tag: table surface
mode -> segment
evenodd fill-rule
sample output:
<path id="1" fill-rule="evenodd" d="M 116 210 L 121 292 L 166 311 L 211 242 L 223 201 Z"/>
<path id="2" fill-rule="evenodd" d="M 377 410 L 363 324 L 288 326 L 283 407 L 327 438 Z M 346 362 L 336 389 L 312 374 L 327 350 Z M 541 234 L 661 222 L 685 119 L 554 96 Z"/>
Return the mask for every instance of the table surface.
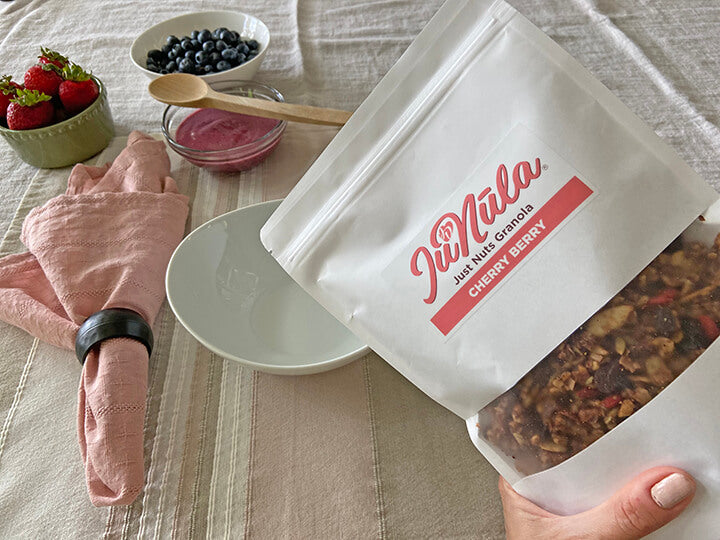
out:
<path id="1" fill-rule="evenodd" d="M 72 354 L 38 342 L 18 329 L 0 323 L 0 426 L 0 537 L 34 537 L 51 532 L 56 537 L 238 537 L 420 537 L 503 538 L 502 513 L 496 487 L 497 475 L 468 440 L 463 421 L 431 401 L 373 353 L 340 369 L 321 375 L 287 378 L 253 372 L 213 355 L 188 335 L 165 304 L 156 322 L 157 347 L 151 360 L 145 443 L 146 489 L 132 506 L 110 508 L 92 508 L 87 497 L 75 432 L 76 395 L 80 369 Z M 720 154 L 720 5 L 714 0 L 511 0 L 512 4 L 584 64 L 717 189 L 720 185 L 716 160 Z M 363 2 L 348 0 L 246 0 L 242 9 L 261 18 L 269 27 L 273 42 L 257 79 L 279 88 L 289 101 L 347 109 L 356 108 L 440 6 L 440 1 L 382 0 Z M 0 4 L 0 70 L 19 77 L 43 45 L 65 52 L 82 65 L 89 66 L 106 83 L 119 136 L 133 129 L 158 132 L 162 108 L 143 91 L 146 81 L 128 60 L 131 40 L 146 27 L 177 14 L 206 9 L 234 9 L 233 1 L 117 2 L 109 0 L 16 0 Z M 239 175 L 212 175 L 174 159 L 173 174 L 193 203 L 187 231 L 230 209 L 285 195 L 335 133 L 331 128 L 291 126 L 277 152 L 260 167 Z M 5 143 L 0 141 L 0 254 L 24 251 L 18 233 L 28 210 L 63 190 L 69 169 L 39 171 L 21 162 Z M 108 159 L 123 146 L 119 137 L 100 159 Z"/>

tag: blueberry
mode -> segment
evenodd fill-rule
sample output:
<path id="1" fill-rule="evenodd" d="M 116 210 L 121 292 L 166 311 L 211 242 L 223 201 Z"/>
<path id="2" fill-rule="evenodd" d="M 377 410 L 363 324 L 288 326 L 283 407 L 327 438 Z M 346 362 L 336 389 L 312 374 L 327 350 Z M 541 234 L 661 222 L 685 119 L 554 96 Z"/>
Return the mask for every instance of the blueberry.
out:
<path id="1" fill-rule="evenodd" d="M 195 53 L 195 63 L 199 65 L 203 65 L 207 63 L 209 59 L 209 54 L 204 51 L 199 51 Z"/>
<path id="2" fill-rule="evenodd" d="M 207 41 L 203 43 L 203 50 L 206 52 L 211 52 L 215 50 L 215 43 L 212 41 Z"/>
<path id="3" fill-rule="evenodd" d="M 248 60 L 250 57 L 240 53 L 238 55 L 238 64 L 241 64 Z"/>
<path id="4" fill-rule="evenodd" d="M 164 75 L 165 74 L 171 73 L 166 69 L 162 69 L 161 68 L 160 73 Z"/>
<path id="5" fill-rule="evenodd" d="M 248 41 L 247 40 L 247 44 L 250 49 L 257 50 L 259 49 L 259 44 L 256 40 L 252 39 Z"/>
<path id="6" fill-rule="evenodd" d="M 148 60 L 146 63 L 146 68 L 151 71 L 155 72 L 159 72 L 159 67 L 153 62 L 149 59 Z"/>
<path id="7" fill-rule="evenodd" d="M 220 40 L 219 40 L 215 42 L 215 49 L 220 52 L 221 52 L 229 47 L 228 46 L 224 41 Z"/>
<path id="8" fill-rule="evenodd" d="M 233 45 L 237 43 L 237 40 L 234 33 L 231 31 L 226 30 L 221 33 L 220 38 L 221 40 L 230 45 Z"/>
<path id="9" fill-rule="evenodd" d="M 147 56 L 148 58 L 153 60 L 155 63 L 160 62 L 163 57 L 164 56 L 162 51 L 157 49 L 153 49 L 153 50 L 148 51 Z"/>
<path id="10" fill-rule="evenodd" d="M 172 48 L 170 45 L 166 44 L 164 44 L 160 49 L 162 53 L 166 55 Z"/>
<path id="11" fill-rule="evenodd" d="M 199 31 L 197 30 L 193 30 L 190 35 L 190 38 L 194 40 L 198 40 L 197 39 L 199 35 Z"/>
<path id="12" fill-rule="evenodd" d="M 192 39 L 191 42 L 192 50 L 197 51 L 202 49 L 202 44 L 196 39 Z"/>
<path id="13" fill-rule="evenodd" d="M 222 60 L 221 54 L 217 51 L 213 51 L 209 56 L 209 63 L 213 65 L 213 66 L 217 64 L 218 62 Z"/>
<path id="14" fill-rule="evenodd" d="M 165 67 L 166 71 L 171 73 L 177 71 L 177 65 L 175 61 L 169 61 Z"/>
<path id="15" fill-rule="evenodd" d="M 203 69 L 204 74 L 212 73 L 214 70 L 213 66 L 209 64 L 205 64 L 207 65 L 202 66 L 202 71 Z"/>
<path id="16" fill-rule="evenodd" d="M 175 45 L 174 45 L 172 50 L 176 53 L 177 56 L 181 56 L 185 53 L 184 52 L 180 44 L 179 43 Z"/>
<path id="17" fill-rule="evenodd" d="M 246 55 L 250 52 L 250 49 L 246 43 L 242 43 L 237 46 L 237 49 L 239 53 Z"/>
<path id="18" fill-rule="evenodd" d="M 180 61 L 178 68 L 180 72 L 187 73 L 193 73 L 195 69 L 195 65 L 194 64 L 190 59 L 186 58 L 184 58 L 184 59 Z"/>
<path id="19" fill-rule="evenodd" d="M 180 43 L 180 41 L 176 36 L 172 35 L 171 35 L 167 37 L 166 42 L 166 43 L 172 47 L 173 46 Z"/>
<path id="20" fill-rule="evenodd" d="M 194 61 L 194 60 L 196 53 L 195 51 L 189 50 L 184 53 L 184 58 L 187 58 Z"/>
<path id="21" fill-rule="evenodd" d="M 212 36 L 211 32 L 207 29 L 203 29 L 203 30 L 199 32 L 198 38 L 197 38 L 200 43 L 203 43 L 211 40 Z"/>
<path id="22" fill-rule="evenodd" d="M 232 68 L 231 64 L 224 60 L 222 60 L 217 63 L 216 68 L 219 71 L 224 71 Z"/>
<path id="23" fill-rule="evenodd" d="M 192 49 L 192 44 L 190 39 L 186 38 L 180 42 L 181 47 L 184 51 L 188 51 Z"/>
<path id="24" fill-rule="evenodd" d="M 167 58 L 169 61 L 173 61 L 177 59 L 178 57 L 177 53 L 173 50 L 172 50 L 167 53 Z"/>
<path id="25" fill-rule="evenodd" d="M 220 35 L 221 37 L 222 32 L 227 31 L 228 29 L 224 27 L 218 27 L 220 28 L 216 28 L 212 33 L 212 35 L 217 41 L 217 39 L 221 39 Z"/>
<path id="26" fill-rule="evenodd" d="M 227 48 L 221 51 L 222 59 L 229 62 L 232 65 L 237 65 L 239 62 L 239 54 L 236 49 L 232 48 Z"/>

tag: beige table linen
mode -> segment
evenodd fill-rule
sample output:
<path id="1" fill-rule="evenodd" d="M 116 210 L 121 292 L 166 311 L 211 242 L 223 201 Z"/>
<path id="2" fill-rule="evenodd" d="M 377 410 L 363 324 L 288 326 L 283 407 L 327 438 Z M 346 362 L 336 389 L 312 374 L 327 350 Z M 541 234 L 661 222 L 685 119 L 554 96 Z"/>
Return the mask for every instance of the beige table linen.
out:
<path id="1" fill-rule="evenodd" d="M 145 436 L 146 489 L 132 506 L 94 509 L 87 498 L 75 436 L 75 396 L 80 367 L 71 354 L 37 341 L 16 328 L 0 324 L 0 538 L 170 537 L 335 538 L 503 538 L 502 516 L 496 488 L 496 474 L 470 444 L 462 421 L 432 402 L 374 354 L 327 374 L 290 378 L 255 373 L 209 353 L 185 331 L 165 303 L 155 324 L 156 348 L 151 358 Z M 351 109 L 358 105 L 434 13 L 441 2 L 391 1 L 251 0 L 241 5 L 228 1 L 155 3 L 101 0 L 18 0 L 0 3 L 0 71 L 20 75 L 41 44 L 57 48 L 88 67 L 107 84 L 119 134 L 135 129 L 157 132 L 162 108 L 143 93 L 145 82 L 126 58 L 131 40 L 143 28 L 176 14 L 203 9 L 240 9 L 258 15 L 269 25 L 273 43 L 257 79 L 275 85 L 291 101 Z M 510 0 L 519 9 L 583 63 L 679 151 L 715 188 L 720 186 L 717 159 L 720 154 L 720 6 L 716 1 Z M 291 125 L 276 153 L 256 169 L 235 176 L 207 173 L 173 157 L 173 175 L 192 202 L 188 231 L 224 211 L 284 196 L 335 133 L 333 128 Z M 69 169 L 39 172 L 19 161 L 5 143 L 0 141 L 0 234 L 4 233 L 0 254 L 22 251 L 18 233 L 26 212 L 63 190 Z M 120 136 L 104 155 L 91 161 L 111 158 L 125 143 Z"/>

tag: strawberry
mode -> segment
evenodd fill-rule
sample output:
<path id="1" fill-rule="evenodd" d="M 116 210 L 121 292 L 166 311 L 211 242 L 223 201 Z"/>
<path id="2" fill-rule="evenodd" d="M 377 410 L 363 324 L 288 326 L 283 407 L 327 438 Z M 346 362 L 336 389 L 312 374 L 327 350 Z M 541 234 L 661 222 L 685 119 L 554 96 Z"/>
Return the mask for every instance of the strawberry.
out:
<path id="1" fill-rule="evenodd" d="M 663 290 L 657 295 L 651 298 L 647 301 L 647 305 L 663 305 L 670 304 L 680 292 L 677 289 L 668 288 Z"/>
<path id="2" fill-rule="evenodd" d="M 24 76 L 24 87 L 31 90 L 36 90 L 47 95 L 52 96 L 57 95 L 59 87 L 63 80 L 57 71 L 59 69 L 53 64 L 38 64 L 28 69 Z"/>
<path id="3" fill-rule="evenodd" d="M 38 56 L 39 62 L 41 64 L 51 64 L 56 66 L 61 69 L 68 64 L 68 59 L 64 56 L 57 52 L 41 46 L 41 55 Z"/>
<path id="4" fill-rule="evenodd" d="M 605 408 L 613 408 L 622 401 L 622 397 L 618 394 L 614 394 L 607 397 L 601 401 L 601 405 Z"/>
<path id="5" fill-rule="evenodd" d="M 10 76 L 6 75 L 0 77 L 0 118 L 5 118 L 7 109 L 11 99 L 15 96 L 16 90 L 22 88 L 19 84 L 12 81 Z"/>
<path id="6" fill-rule="evenodd" d="M 36 90 L 20 89 L 16 91 L 16 96 L 11 100 L 7 110 L 7 123 L 9 128 L 13 130 L 25 130 L 38 128 L 46 125 L 52 122 L 54 115 L 54 109 L 50 101 L 51 97 Z"/>
<path id="7" fill-rule="evenodd" d="M 590 387 L 584 387 L 576 391 L 577 396 L 582 399 L 591 399 L 596 397 L 600 394 L 597 389 Z"/>
<path id="8" fill-rule="evenodd" d="M 697 317 L 697 318 L 708 341 L 712 342 L 720 336 L 720 330 L 715 322 L 712 318 L 707 315 L 701 315 Z"/>
<path id="9" fill-rule="evenodd" d="M 59 97 L 65 109 L 72 114 L 82 111 L 95 101 L 99 94 L 99 88 L 89 73 L 85 72 L 81 67 L 72 62 L 64 67 L 62 72 L 65 79 L 61 84 L 59 90 Z"/>

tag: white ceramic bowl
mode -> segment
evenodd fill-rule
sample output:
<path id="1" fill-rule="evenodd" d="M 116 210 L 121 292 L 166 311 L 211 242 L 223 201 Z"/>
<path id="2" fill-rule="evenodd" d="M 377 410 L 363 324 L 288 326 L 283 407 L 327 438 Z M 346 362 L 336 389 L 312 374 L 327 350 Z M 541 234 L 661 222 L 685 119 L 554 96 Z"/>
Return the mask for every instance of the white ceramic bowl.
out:
<path id="1" fill-rule="evenodd" d="M 367 353 L 369 349 L 292 280 L 260 243 L 259 231 L 281 201 L 272 201 L 243 208 L 218 217 L 197 228 L 178 247 L 171 258 L 166 275 L 166 291 L 171 308 L 184 327 L 201 343 L 215 353 L 254 369 L 271 373 L 297 375 L 315 373 L 339 367 Z"/>
<path id="2" fill-rule="evenodd" d="M 207 11 L 181 15 L 164 21 L 146 30 L 135 39 L 130 50 L 130 57 L 135 66 L 149 78 L 154 79 L 161 75 L 145 68 L 148 50 L 160 49 L 168 36 L 174 35 L 180 38 L 189 34 L 194 30 L 201 30 L 205 28 L 212 30 L 219 27 L 224 27 L 238 32 L 241 38 L 247 40 L 254 39 L 259 43 L 259 47 L 257 56 L 243 64 L 222 72 L 204 75 L 200 76 L 209 83 L 233 80 L 249 80 L 253 78 L 259 68 L 266 53 L 270 39 L 269 30 L 261 20 L 253 16 L 241 12 L 231 11 Z"/>

